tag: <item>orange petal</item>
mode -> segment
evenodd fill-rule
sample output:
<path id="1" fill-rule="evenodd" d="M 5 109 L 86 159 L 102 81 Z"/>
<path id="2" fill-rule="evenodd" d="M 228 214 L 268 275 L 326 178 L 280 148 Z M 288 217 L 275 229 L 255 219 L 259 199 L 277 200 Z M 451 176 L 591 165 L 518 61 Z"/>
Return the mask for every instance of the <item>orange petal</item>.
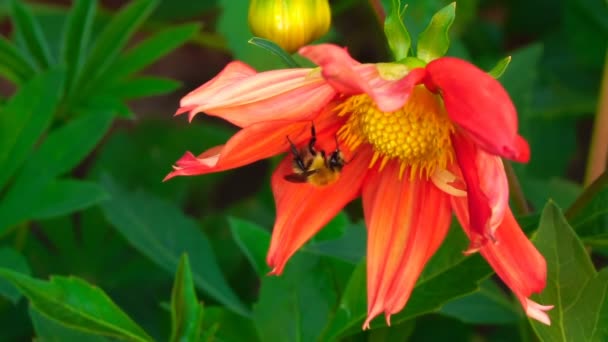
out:
<path id="1" fill-rule="evenodd" d="M 409 97 L 414 86 L 422 82 L 426 74 L 426 70 L 422 68 L 414 69 L 401 79 L 384 79 L 375 64 L 362 64 L 353 59 L 348 53 L 346 49 L 332 44 L 320 44 L 303 47 L 298 52 L 321 67 L 323 77 L 341 94 L 351 95 L 365 93 L 372 97 L 381 111 L 392 112 L 402 107 Z"/>
<path id="2" fill-rule="evenodd" d="M 252 76 L 257 73 L 253 68 L 242 62 L 238 61 L 233 61 L 228 64 L 221 72 L 212 79 L 189 93 L 181 99 L 180 106 L 175 115 L 179 115 L 189 111 L 189 122 L 199 112 L 195 110 L 196 107 L 205 102 L 205 97 L 213 98 L 213 95 L 220 94 L 224 88 L 234 83 Z"/>
<path id="3" fill-rule="evenodd" d="M 274 173 L 272 177 L 272 187 L 276 205 L 277 218 L 273 230 L 271 242 L 267 257 L 267 263 L 272 269 L 272 274 L 280 274 L 288 260 L 297 250 L 326 224 L 349 202 L 359 195 L 361 185 L 366 175 L 371 157 L 371 149 L 359 149 L 354 156 L 345 150 L 346 159 L 351 158 L 350 162 L 344 166 L 340 177 L 335 183 L 322 187 L 318 187 L 305 183 L 291 183 L 283 179 L 285 175 L 292 173 L 292 157 L 285 158 Z M 319 136 L 320 146 L 333 146 L 335 137 L 327 135 L 323 137 Z"/>
<path id="4" fill-rule="evenodd" d="M 550 324 L 550 319 L 545 312 L 553 306 L 543 306 L 528 299 L 532 293 L 540 293 L 546 286 L 546 263 L 544 258 L 533 245 L 521 230 L 510 209 L 505 212 L 503 221 L 495 232 L 496 241 L 487 243 L 479 247 L 479 251 L 503 281 L 515 294 L 524 308 L 528 316 L 546 324 Z M 465 199 L 452 197 L 452 206 L 465 232 L 470 237 L 472 232 L 468 222 L 468 207 Z"/>
<path id="5" fill-rule="evenodd" d="M 225 145 L 217 146 L 196 157 L 192 153 L 188 152 L 177 161 L 173 171 L 165 177 L 165 181 L 176 176 L 185 176 L 205 174 L 235 168 L 288 151 L 289 147 L 287 135 L 297 146 L 309 141 L 311 135 L 310 131 L 313 121 L 293 121 L 279 120 L 258 123 L 242 129 L 235 134 Z M 331 107 L 324 110 L 314 121 L 316 131 L 318 136 L 333 136 L 345 118 L 336 116 Z"/>
<path id="6" fill-rule="evenodd" d="M 399 180 L 399 164 L 391 161 L 382 172 L 372 171 L 363 187 L 363 206 L 368 232 L 367 263 L 368 314 L 363 328 L 369 328 L 369 324 L 374 317 L 383 312 L 389 317 L 404 307 L 424 266 L 443 241 L 449 227 L 451 216 L 449 204 L 449 196 L 434 186 L 430 180 L 411 179 L 407 173 Z"/>
<path id="7" fill-rule="evenodd" d="M 332 87 L 328 85 L 322 77 L 312 69 L 303 68 L 275 70 L 258 73 L 241 62 L 232 62 L 226 66 L 224 70 L 213 79 L 188 94 L 182 98 L 177 114 L 188 112 L 190 121 L 198 112 L 204 112 L 210 115 L 218 116 L 240 127 L 244 127 L 257 123 L 270 120 L 303 120 L 311 118 L 336 95 Z"/>

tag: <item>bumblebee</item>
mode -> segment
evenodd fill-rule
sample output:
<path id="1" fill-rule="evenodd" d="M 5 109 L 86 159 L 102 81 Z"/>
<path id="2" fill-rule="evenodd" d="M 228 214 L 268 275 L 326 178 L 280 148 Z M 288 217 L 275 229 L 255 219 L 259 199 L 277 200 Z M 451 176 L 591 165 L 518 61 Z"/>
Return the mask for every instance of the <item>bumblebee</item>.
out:
<path id="1" fill-rule="evenodd" d="M 316 186 L 323 186 L 328 185 L 338 180 L 340 173 L 346 162 L 342 153 L 339 148 L 338 142 L 336 136 L 336 149 L 327 157 L 325 150 L 317 150 L 315 146 L 317 139 L 314 124 L 311 127 L 311 138 L 308 145 L 298 150 L 288 136 L 287 137 L 293 157 L 293 173 L 284 176 L 285 180 L 295 183 L 309 183 Z"/>

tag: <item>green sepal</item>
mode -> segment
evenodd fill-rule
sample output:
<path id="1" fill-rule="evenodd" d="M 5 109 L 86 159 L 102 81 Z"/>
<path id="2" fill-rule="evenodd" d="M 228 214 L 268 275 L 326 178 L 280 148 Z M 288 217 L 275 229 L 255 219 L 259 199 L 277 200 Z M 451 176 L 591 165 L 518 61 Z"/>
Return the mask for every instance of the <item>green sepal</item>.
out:
<path id="1" fill-rule="evenodd" d="M 456 3 L 453 2 L 433 15 L 431 21 L 424 31 L 419 36 L 417 48 L 417 57 L 425 62 L 429 62 L 445 55 L 448 50 L 450 43 L 448 32 L 455 18 Z"/>
<path id="2" fill-rule="evenodd" d="M 279 57 L 288 67 L 293 68 L 297 68 L 301 67 L 292 57 L 292 56 L 277 44 L 270 40 L 258 37 L 253 37 L 247 42 L 251 44 L 262 48 Z"/>
<path id="3" fill-rule="evenodd" d="M 509 65 L 511 61 L 511 56 L 508 56 L 498 61 L 496 65 L 489 71 L 488 72 L 489 75 L 496 79 L 500 78 L 504 73 Z"/>
<path id="4" fill-rule="evenodd" d="M 384 31 L 391 51 L 395 60 L 400 60 L 408 56 L 411 45 L 411 39 L 408 31 L 403 22 L 403 16 L 406 9 L 407 5 L 402 8 L 400 0 L 392 0 L 392 7 L 390 12 L 387 16 L 384 23 Z"/>
<path id="5" fill-rule="evenodd" d="M 405 65 L 411 70 L 413 69 L 422 67 L 423 68 L 428 64 L 424 61 L 418 58 L 411 56 L 413 57 L 408 57 L 398 60 L 397 63 Z"/>
<path id="6" fill-rule="evenodd" d="M 386 80 L 399 80 L 406 76 L 410 72 L 414 69 L 419 68 L 424 68 L 426 65 L 426 63 L 414 57 L 407 57 L 396 62 L 390 63 L 375 63 L 376 67 L 381 77 Z"/>

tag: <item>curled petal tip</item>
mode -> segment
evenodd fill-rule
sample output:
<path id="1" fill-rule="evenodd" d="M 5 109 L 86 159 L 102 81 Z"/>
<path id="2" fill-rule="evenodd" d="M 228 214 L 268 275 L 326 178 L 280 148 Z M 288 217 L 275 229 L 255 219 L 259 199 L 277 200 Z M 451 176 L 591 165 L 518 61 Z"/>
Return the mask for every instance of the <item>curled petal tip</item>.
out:
<path id="1" fill-rule="evenodd" d="M 527 163 L 530 158 L 530 149 L 529 145 L 525 139 L 518 134 L 512 144 L 504 146 L 500 154 L 504 157 L 517 162 L 523 163 Z"/>
<path id="2" fill-rule="evenodd" d="M 163 182 L 165 182 L 174 177 L 174 174 L 172 173 L 170 173 L 164 177 L 162 181 Z"/>
<path id="3" fill-rule="evenodd" d="M 362 327 L 363 330 L 369 330 L 370 328 L 370 323 L 372 318 L 370 317 L 368 317 L 364 323 Z"/>
<path id="4" fill-rule="evenodd" d="M 188 112 L 194 109 L 196 107 L 192 105 L 191 106 L 187 106 L 179 107 L 176 111 L 174 115 L 175 116 L 177 116 L 186 112 Z"/>
<path id="5" fill-rule="evenodd" d="M 391 315 L 390 313 L 386 313 L 385 316 L 387 326 L 391 327 L 389 326 L 391 326 L 391 322 L 390 317 L 391 319 Z"/>
<path id="6" fill-rule="evenodd" d="M 527 298 L 525 300 L 525 310 L 527 316 L 536 320 L 546 325 L 551 325 L 550 319 L 546 311 L 550 310 L 555 306 L 551 305 L 542 305 L 535 302 Z"/>
<path id="7" fill-rule="evenodd" d="M 277 264 L 274 262 L 267 261 L 267 263 L 271 269 L 267 274 L 269 276 L 279 276 L 283 273 L 284 265 L 284 264 L 275 265 Z"/>
<path id="8" fill-rule="evenodd" d="M 515 146 L 516 148 L 517 154 L 514 159 L 515 160 L 522 163 L 526 163 L 529 161 L 530 157 L 530 148 L 528 142 L 522 137 L 518 135 L 516 138 Z"/>
<path id="9" fill-rule="evenodd" d="M 190 111 L 188 115 L 188 122 L 190 123 L 192 122 L 194 118 L 197 113 L 193 111 Z"/>
<path id="10" fill-rule="evenodd" d="M 464 251 L 463 252 L 464 255 L 467 256 L 474 254 L 480 251 L 480 247 L 476 247 L 470 246 Z"/>
<path id="11" fill-rule="evenodd" d="M 273 268 L 267 273 L 267 276 L 279 276 L 282 272 L 282 270 L 275 266 L 275 267 L 270 266 Z"/>

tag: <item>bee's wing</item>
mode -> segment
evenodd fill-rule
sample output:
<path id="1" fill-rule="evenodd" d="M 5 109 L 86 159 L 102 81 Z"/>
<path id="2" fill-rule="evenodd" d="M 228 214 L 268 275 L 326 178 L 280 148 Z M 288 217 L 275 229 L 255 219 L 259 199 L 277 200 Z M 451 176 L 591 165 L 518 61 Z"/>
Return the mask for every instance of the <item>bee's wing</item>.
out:
<path id="1" fill-rule="evenodd" d="M 283 176 L 285 180 L 290 182 L 297 183 L 304 183 L 308 182 L 308 177 L 318 171 L 317 169 L 313 170 L 309 170 L 301 173 L 294 173 Z"/>

